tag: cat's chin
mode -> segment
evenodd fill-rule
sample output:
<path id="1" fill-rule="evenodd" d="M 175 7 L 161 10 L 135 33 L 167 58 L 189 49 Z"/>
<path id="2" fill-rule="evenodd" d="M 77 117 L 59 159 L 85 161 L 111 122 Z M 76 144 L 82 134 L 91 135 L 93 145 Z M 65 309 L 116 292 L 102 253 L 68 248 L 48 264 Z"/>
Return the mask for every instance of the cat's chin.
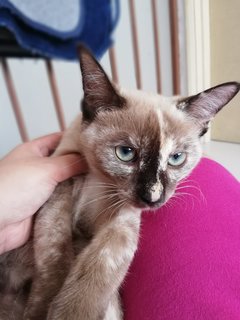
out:
<path id="1" fill-rule="evenodd" d="M 165 198 L 161 198 L 159 201 L 152 203 L 148 203 L 141 201 L 136 201 L 131 203 L 131 206 L 137 208 L 137 209 L 141 209 L 143 211 L 155 211 L 155 210 L 160 208 L 166 204 L 172 196 L 174 193 L 174 191 L 170 192 L 169 193 Z"/>
<path id="2" fill-rule="evenodd" d="M 152 204 L 140 203 L 136 203 L 130 204 L 134 207 L 138 209 L 141 209 L 143 211 L 155 210 L 161 207 L 166 203 L 164 202 L 159 201 L 159 202 L 154 203 Z"/>

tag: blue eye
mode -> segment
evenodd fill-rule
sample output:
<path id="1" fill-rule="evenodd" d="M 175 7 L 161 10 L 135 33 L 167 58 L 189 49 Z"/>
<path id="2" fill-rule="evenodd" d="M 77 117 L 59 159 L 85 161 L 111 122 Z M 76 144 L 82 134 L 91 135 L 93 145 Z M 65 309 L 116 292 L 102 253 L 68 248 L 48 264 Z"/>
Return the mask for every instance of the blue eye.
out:
<path id="1" fill-rule="evenodd" d="M 182 165 L 185 161 L 187 156 L 186 153 L 178 152 L 180 153 L 176 153 L 170 156 L 168 162 L 169 165 L 177 167 L 178 166 Z"/>
<path id="2" fill-rule="evenodd" d="M 122 161 L 127 162 L 129 162 L 135 160 L 136 156 L 136 150 L 130 147 L 126 146 L 117 146 L 115 149 L 116 156 Z"/>

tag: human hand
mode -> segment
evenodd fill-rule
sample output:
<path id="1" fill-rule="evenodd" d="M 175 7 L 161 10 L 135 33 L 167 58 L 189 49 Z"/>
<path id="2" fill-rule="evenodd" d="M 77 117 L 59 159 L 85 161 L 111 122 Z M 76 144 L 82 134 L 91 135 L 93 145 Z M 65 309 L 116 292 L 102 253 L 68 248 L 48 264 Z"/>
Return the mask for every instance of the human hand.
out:
<path id="1" fill-rule="evenodd" d="M 0 254 L 4 252 L 18 247 L 24 244 L 28 239 L 31 231 L 32 219 L 33 214 L 47 201 L 58 183 L 67 179 L 77 174 L 87 171 L 87 164 L 81 159 L 80 155 L 74 154 L 52 157 L 48 157 L 57 146 L 61 138 L 61 133 L 55 133 L 23 144 L 17 147 L 0 161 Z"/>

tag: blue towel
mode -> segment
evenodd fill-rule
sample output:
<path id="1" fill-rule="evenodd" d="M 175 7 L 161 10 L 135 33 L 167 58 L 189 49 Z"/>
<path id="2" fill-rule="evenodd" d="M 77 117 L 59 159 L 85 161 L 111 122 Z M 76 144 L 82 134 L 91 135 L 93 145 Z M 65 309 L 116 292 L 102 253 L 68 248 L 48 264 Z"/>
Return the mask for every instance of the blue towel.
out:
<path id="1" fill-rule="evenodd" d="M 21 0 L 0 0 L 0 26 L 4 26 L 14 34 L 17 41 L 21 47 L 30 51 L 34 54 L 37 54 L 45 57 L 67 59 L 72 60 L 77 59 L 76 45 L 81 42 L 85 44 L 99 59 L 112 43 L 112 33 L 118 21 L 119 15 L 119 0 Z"/>

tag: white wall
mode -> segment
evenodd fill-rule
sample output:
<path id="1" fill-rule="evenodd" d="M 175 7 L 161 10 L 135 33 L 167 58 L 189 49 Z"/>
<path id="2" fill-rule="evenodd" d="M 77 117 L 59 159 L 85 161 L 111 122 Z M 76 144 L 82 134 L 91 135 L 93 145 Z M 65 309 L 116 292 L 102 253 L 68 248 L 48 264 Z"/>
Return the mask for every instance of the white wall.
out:
<path id="1" fill-rule="evenodd" d="M 45 68 L 44 62 L 40 60 L 28 60 L 10 59 L 9 63 L 20 102 L 28 132 L 31 139 L 45 134 L 59 130 L 51 94 Z M 151 1 L 147 0 L 135 1 L 136 9 L 140 51 L 140 58 L 142 69 L 143 86 L 146 91 L 156 91 L 156 86 L 155 63 L 153 41 L 152 24 Z M 120 83 L 124 86 L 132 88 L 136 87 L 134 72 L 133 53 L 130 26 L 128 1 L 121 0 L 121 18 L 114 37 L 116 41 L 116 54 Z M 78 63 L 54 61 L 54 68 L 56 72 L 60 95 L 64 110 L 64 112 L 68 125 L 79 111 L 80 103 L 80 99 L 82 95 L 80 72 Z M 158 9 L 160 39 L 162 84 L 163 94 L 168 95 L 172 94 L 171 46 L 170 41 L 170 29 L 168 0 L 157 0 Z M 21 142 L 9 99 L 3 79 L 2 71 L 0 71 L 0 157 L 7 153 L 8 151 Z M 108 53 L 102 58 L 102 64 L 108 73 L 111 74 Z M 182 69 L 186 68 L 183 62 Z M 183 0 L 179 0 L 180 5 Z"/>

